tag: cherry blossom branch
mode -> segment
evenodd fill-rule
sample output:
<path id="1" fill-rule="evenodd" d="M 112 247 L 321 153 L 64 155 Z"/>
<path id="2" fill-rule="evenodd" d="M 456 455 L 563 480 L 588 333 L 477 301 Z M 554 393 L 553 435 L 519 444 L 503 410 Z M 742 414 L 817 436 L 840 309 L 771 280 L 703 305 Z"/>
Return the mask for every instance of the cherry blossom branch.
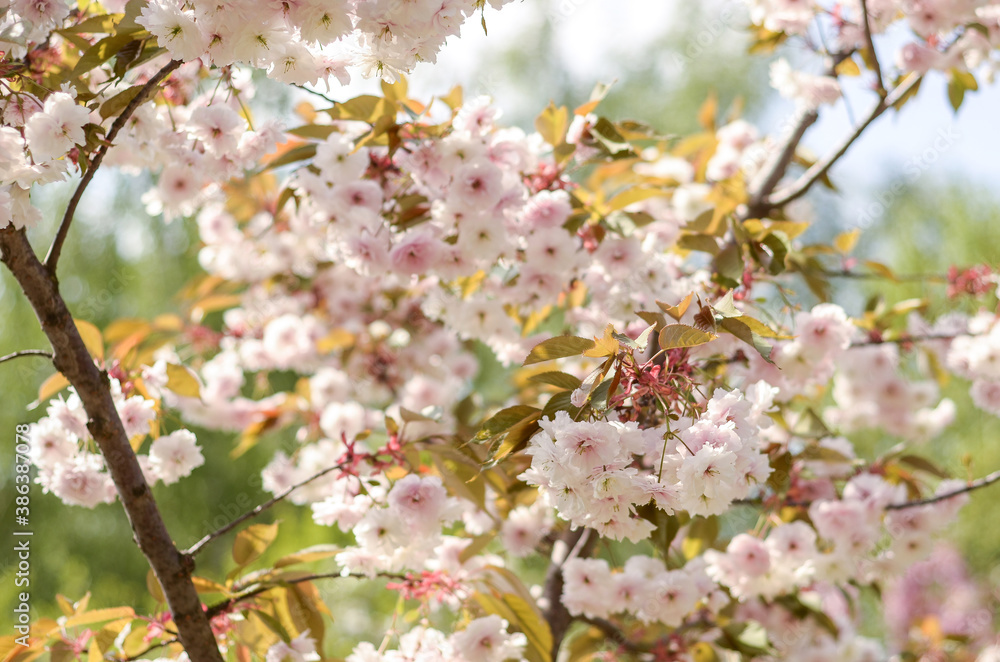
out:
<path id="1" fill-rule="evenodd" d="M 249 511 L 239 516 L 227 524 L 205 536 L 182 553 L 189 558 L 194 556 L 213 540 L 224 535 L 245 521 L 255 517 L 287 497 L 297 489 L 335 470 L 342 469 L 346 463 L 338 463 L 323 470 L 299 482 Z"/>
<path id="2" fill-rule="evenodd" d="M 52 360 L 53 356 L 51 352 L 44 350 L 22 350 L 0 357 L 0 363 L 15 359 L 20 357 L 31 356 L 43 356 Z"/>
<path id="3" fill-rule="evenodd" d="M 945 275 L 929 273 L 923 274 L 919 273 L 907 274 L 892 274 L 891 276 L 873 272 L 857 272 L 846 270 L 824 270 L 821 272 L 824 276 L 831 277 L 865 280 L 884 280 L 906 282 L 928 282 L 947 283 L 949 279 Z"/>
<path id="4" fill-rule="evenodd" d="M 87 428 L 101 451 L 133 531 L 135 540 L 161 585 L 176 624 L 181 642 L 193 662 L 223 662 L 215 638 L 191 578 L 193 563 L 181 556 L 168 531 L 131 446 L 112 397 L 108 375 L 98 367 L 83 341 L 52 273 L 37 257 L 24 232 L 9 226 L 0 230 L 0 258 L 11 271 L 32 307 L 52 347 L 54 365 L 76 389 L 88 417 Z"/>
<path id="5" fill-rule="evenodd" d="M 930 333 L 932 334 L 914 335 L 909 335 L 896 338 L 887 338 L 872 339 L 851 343 L 849 348 L 886 344 L 906 344 L 926 341 L 943 340 L 954 340 L 955 338 L 976 334 L 962 333 L 948 333 L 938 334 Z"/>
<path id="6" fill-rule="evenodd" d="M 875 48 L 872 34 L 869 14 L 867 6 L 867 0 L 860 0 L 860 7 L 863 18 L 863 27 L 867 46 L 871 59 L 871 64 L 875 74 L 877 82 L 877 90 L 881 98 L 886 97 L 888 93 L 885 87 L 882 73 Z"/>
<path id="7" fill-rule="evenodd" d="M 762 170 L 765 174 L 761 180 L 752 187 L 753 192 L 751 196 L 745 218 L 753 218 L 764 216 L 770 209 L 766 203 L 768 197 L 783 177 L 794 156 L 797 149 L 806 132 L 819 118 L 818 110 L 803 108 L 799 112 L 798 119 L 793 129 L 788 135 L 780 148 Z"/>
<path id="8" fill-rule="evenodd" d="M 841 158 L 868 127 L 874 121 L 913 90 L 922 81 L 922 75 L 912 74 L 888 94 L 880 99 L 865 118 L 842 141 L 838 147 L 824 158 L 814 164 L 791 185 L 780 191 L 761 199 L 759 206 L 765 211 L 782 207 L 804 195 L 818 180 L 825 176 L 832 166 Z"/>
<path id="9" fill-rule="evenodd" d="M 54 277 L 61 251 L 79 203 L 86 189 L 95 175 L 113 141 L 135 111 L 161 82 L 183 63 L 178 60 L 172 60 L 151 77 L 124 109 L 111 126 L 102 144 L 95 154 L 69 202 L 44 262 L 45 267 Z"/>
<path id="10" fill-rule="evenodd" d="M 367 579 L 368 575 L 357 573 L 344 574 L 338 570 L 337 572 L 311 574 L 296 579 L 283 579 L 274 583 L 256 587 L 252 590 L 225 600 L 207 608 L 206 613 L 210 618 L 229 611 L 238 603 L 284 585 L 289 585 L 322 579 L 350 578 Z M 397 573 L 378 572 L 376 577 L 405 581 L 408 576 Z"/>
<path id="11" fill-rule="evenodd" d="M 1000 481 L 1000 469 L 979 479 L 971 481 L 966 485 L 951 491 L 923 499 L 894 504 L 887 505 L 886 510 L 900 510 L 918 506 L 931 504 L 946 500 L 987 486 Z"/>
<path id="12" fill-rule="evenodd" d="M 743 219 L 754 218 L 764 215 L 774 207 L 767 204 L 767 200 L 786 172 L 806 132 L 820 117 L 817 109 L 801 108 L 795 125 L 773 157 L 762 167 L 761 174 L 751 186 L 752 192 Z M 834 75 L 839 64 L 851 56 L 854 51 L 850 50 L 832 57 L 827 67 L 827 75 Z"/>
<path id="13" fill-rule="evenodd" d="M 131 656 L 114 658 L 119 662 L 131 662 L 139 659 L 150 652 L 179 642 L 177 638 L 173 638 L 149 646 L 145 649 Z"/>

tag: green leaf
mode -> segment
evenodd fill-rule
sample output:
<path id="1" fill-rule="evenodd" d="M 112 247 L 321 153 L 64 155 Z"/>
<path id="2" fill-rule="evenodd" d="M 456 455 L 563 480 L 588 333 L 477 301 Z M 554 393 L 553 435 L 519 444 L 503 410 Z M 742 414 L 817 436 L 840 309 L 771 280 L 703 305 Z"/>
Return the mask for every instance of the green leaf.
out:
<path id="1" fill-rule="evenodd" d="M 769 461 L 773 470 L 765 484 L 777 493 L 781 493 L 785 491 L 790 484 L 790 474 L 793 464 L 793 459 L 790 453 L 786 451 Z"/>
<path id="2" fill-rule="evenodd" d="M 295 147 L 267 163 L 263 170 L 268 170 L 276 168 L 312 158 L 316 155 L 317 145 L 313 142 Z"/>
<path id="3" fill-rule="evenodd" d="M 548 384 L 564 390 L 574 390 L 580 387 L 582 382 L 579 378 L 564 372 L 554 371 L 549 371 L 529 376 L 528 381 L 530 382 Z"/>
<path id="4" fill-rule="evenodd" d="M 626 140 L 612 123 L 608 119 L 601 117 L 592 128 L 592 132 L 597 141 L 604 146 L 611 156 L 629 156 L 632 152 L 631 147 Z"/>
<path id="5" fill-rule="evenodd" d="M 811 445 L 806 447 L 796 457 L 796 459 L 834 463 L 845 463 L 850 464 L 852 459 L 835 450 L 827 447 L 816 445 Z"/>
<path id="6" fill-rule="evenodd" d="M 84 53 L 74 68 L 71 77 L 78 77 L 105 63 L 113 57 L 128 44 L 135 40 L 133 33 L 124 34 L 116 33 L 100 40 Z"/>
<path id="7" fill-rule="evenodd" d="M 331 134 L 337 131 L 336 127 L 332 125 L 307 124 L 287 130 L 287 133 L 300 137 L 305 138 L 323 140 L 327 139 Z"/>
<path id="8" fill-rule="evenodd" d="M 278 530 L 278 523 L 270 524 L 255 524 L 242 531 L 237 535 L 232 548 L 232 556 L 238 566 L 243 567 L 257 559 L 270 545 L 276 538 Z"/>
<path id="9" fill-rule="evenodd" d="M 774 652 L 769 641 L 767 632 L 757 621 L 749 621 L 744 623 L 731 623 L 722 628 L 722 635 L 715 641 L 719 646 L 739 652 L 747 659 L 768 655 Z"/>
<path id="10" fill-rule="evenodd" d="M 763 238 L 762 243 L 770 249 L 772 254 L 772 258 L 767 271 L 772 275 L 776 275 L 781 273 L 786 270 L 785 262 L 785 258 L 791 249 L 791 245 L 787 235 L 779 231 L 773 231 Z"/>
<path id="11" fill-rule="evenodd" d="M 925 458 L 908 454 L 898 458 L 900 462 L 907 464 L 916 469 L 943 479 L 950 478 L 948 473 Z"/>
<path id="12" fill-rule="evenodd" d="M 692 326 L 681 324 L 671 324 L 663 327 L 658 336 L 660 349 L 670 349 L 692 347 L 701 345 L 714 340 L 717 336 Z"/>
<path id="13" fill-rule="evenodd" d="M 518 595 L 509 593 L 502 596 L 503 600 L 517 616 L 516 626 L 527 636 L 529 644 L 529 653 L 534 652 L 533 659 L 549 662 L 553 643 L 551 631 L 547 622 L 532 602 L 531 605 Z"/>
<path id="14" fill-rule="evenodd" d="M 538 421 L 542 417 L 542 412 L 538 412 L 528 417 L 510 428 L 504 437 L 502 442 L 497 449 L 487 467 L 494 466 L 505 457 L 522 449 L 528 441 L 540 428 Z"/>
<path id="15" fill-rule="evenodd" d="M 118 93 L 103 103 L 100 108 L 100 114 L 103 119 L 107 119 L 118 116 L 133 100 L 143 89 L 145 85 L 135 85 Z"/>
<path id="16" fill-rule="evenodd" d="M 744 265 L 741 246 L 734 241 L 727 244 L 715 257 L 712 264 L 716 276 L 715 280 L 727 287 L 734 288 L 738 286 L 743 275 Z"/>
<path id="17" fill-rule="evenodd" d="M 710 235 L 698 233 L 683 233 L 677 242 L 677 246 L 685 250 L 703 252 L 714 256 L 719 253 L 719 248 L 717 240 Z"/>
<path id="18" fill-rule="evenodd" d="M 974 75 L 968 72 L 954 68 L 949 71 L 948 97 L 954 111 L 958 111 L 964 99 L 965 91 L 970 90 L 974 91 L 978 89 L 978 85 Z"/>
<path id="19" fill-rule="evenodd" d="M 725 331 L 730 333 L 751 346 L 769 363 L 773 363 L 770 357 L 774 347 L 740 319 L 736 318 L 724 318 L 719 323 L 720 327 Z"/>
<path id="20" fill-rule="evenodd" d="M 362 95 L 338 104 L 326 111 L 333 119 L 342 119 L 362 121 L 372 125 L 381 117 L 388 114 L 395 114 L 394 110 L 386 99 L 372 95 Z"/>
<path id="21" fill-rule="evenodd" d="M 489 594 L 482 592 L 475 592 L 472 597 L 486 613 L 497 615 L 509 622 L 512 627 L 521 630 L 527 637 L 529 646 L 525 656 L 532 662 L 551 662 L 552 635 L 547 622 L 535 605 L 515 593 L 494 591 Z"/>
<path id="22" fill-rule="evenodd" d="M 575 336 L 558 336 L 541 342 L 533 348 L 522 365 L 527 365 L 565 357 L 582 355 L 586 351 L 592 349 L 595 345 L 595 341 Z"/>
<path id="23" fill-rule="evenodd" d="M 113 31 L 115 24 L 120 22 L 125 16 L 122 14 L 103 14 L 101 15 L 91 16 L 80 22 L 66 29 L 66 31 L 74 33 L 101 34 L 109 34 Z"/>
<path id="24" fill-rule="evenodd" d="M 731 318 L 742 317 L 743 313 L 735 307 L 734 300 L 734 290 L 730 290 L 719 300 L 712 305 L 713 311 L 723 318 Z"/>
<path id="25" fill-rule="evenodd" d="M 484 422 L 480 429 L 473 438 L 474 443 L 487 440 L 505 432 L 518 423 L 539 412 L 538 408 L 526 405 L 516 405 L 502 410 Z"/>

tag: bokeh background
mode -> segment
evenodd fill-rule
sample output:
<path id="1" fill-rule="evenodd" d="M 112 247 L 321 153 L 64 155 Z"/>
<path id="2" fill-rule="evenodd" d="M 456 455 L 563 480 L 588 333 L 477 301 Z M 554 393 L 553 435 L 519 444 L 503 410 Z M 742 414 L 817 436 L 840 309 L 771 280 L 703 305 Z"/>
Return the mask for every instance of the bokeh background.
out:
<path id="1" fill-rule="evenodd" d="M 530 130 L 535 115 L 551 100 L 574 107 L 586 101 L 595 83 L 615 83 L 600 110 L 614 119 L 638 119 L 670 134 L 696 130 L 695 113 L 710 92 L 717 93 L 722 110 L 742 102 L 745 116 L 765 131 L 774 131 L 792 110 L 767 85 L 768 57 L 746 57 L 746 11 L 740 2 L 529 0 L 486 13 L 488 37 L 474 19 L 464 27 L 462 39 L 448 44 L 436 65 L 422 65 L 409 78 L 412 96 L 427 99 L 461 83 L 467 96 L 490 95 L 504 112 L 503 121 Z M 858 254 L 891 265 L 900 273 L 945 273 L 949 265 L 1000 264 L 1000 131 L 996 130 L 1000 84 L 968 95 L 958 114 L 949 107 L 943 77 L 932 74 L 905 110 L 881 117 L 831 172 L 838 191 L 817 191 L 799 212 L 817 221 L 804 240 L 823 241 L 844 230 L 862 228 Z M 63 292 L 75 315 L 103 327 L 118 317 L 150 318 L 175 308 L 177 291 L 197 272 L 198 238 L 192 222 L 166 224 L 145 214 L 137 196 L 146 182 L 105 171 L 88 192 L 66 246 L 59 271 Z M 149 610 L 153 605 L 145 584 L 147 569 L 119 504 L 87 509 L 66 507 L 36 486 L 32 494 L 32 604 L 36 616 L 58 616 L 57 593 L 76 601 L 89 590 L 95 607 L 126 604 Z M 207 463 L 179 485 L 156 487 L 155 493 L 175 540 L 184 547 L 268 496 L 260 490 L 259 472 L 277 449 L 293 445 L 290 434 L 273 434 L 236 461 L 229 460 L 233 437 L 196 429 Z M 0 531 L 8 542 L 13 524 L 13 465 L 16 424 L 39 419 L 45 407 L 30 408 L 41 382 L 54 371 L 44 360 L 21 359 L 0 365 Z M 1000 469 L 1000 421 L 973 408 L 966 395 L 968 384 L 955 380 L 944 390 L 959 403 L 959 421 L 940 438 L 917 450 L 961 478 Z M 972 572 L 1000 598 L 1000 528 L 996 512 L 1000 486 L 978 493 L 947 535 L 966 557 Z M 321 586 L 328 603 L 335 606 L 335 629 L 345 635 L 327 652 L 343 655 L 356 634 L 381 632 L 386 623 L 374 614 L 393 603 L 391 596 L 349 579 Z M 0 355 L 20 349 L 49 347 L 9 273 L 0 271 Z M 339 542 L 335 530 L 313 525 L 308 510 L 282 503 L 262 519 L 282 521 L 280 537 L 263 561 L 311 544 Z M 874 101 L 860 85 L 848 86 L 844 101 L 826 110 L 804 145 L 822 155 Z M 945 293 L 942 285 L 849 281 L 838 283 L 852 315 L 860 312 L 867 298 L 881 294 L 888 303 L 926 295 L 938 309 Z M 75 183 L 47 187 L 46 222 L 31 235 L 35 246 L 46 246 Z M 255 112 L 289 116 L 296 99 L 261 78 Z M 221 541 L 199 558 L 198 574 L 218 579 L 231 567 L 228 544 Z M 14 600 L 13 555 L 4 541 L 0 555 L 0 614 L 9 614 Z M 899 440 L 869 433 L 854 438 L 867 455 L 884 451 Z M 339 101 L 378 89 L 378 81 L 358 81 L 328 94 Z M 940 131 L 956 137 L 945 149 L 933 148 Z M 902 194 L 888 193 L 895 183 L 903 184 Z M 878 617 L 867 626 L 877 633 Z M 794 61 L 805 53 L 786 52 Z"/>

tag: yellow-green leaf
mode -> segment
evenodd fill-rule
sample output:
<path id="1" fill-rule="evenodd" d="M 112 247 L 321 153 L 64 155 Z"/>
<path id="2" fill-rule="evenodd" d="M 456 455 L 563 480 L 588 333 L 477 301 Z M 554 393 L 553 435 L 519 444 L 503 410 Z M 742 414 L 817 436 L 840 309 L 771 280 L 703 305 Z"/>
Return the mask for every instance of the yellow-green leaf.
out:
<path id="1" fill-rule="evenodd" d="M 840 234 L 834 239 L 834 246 L 843 254 L 849 254 L 853 249 L 857 243 L 860 233 L 860 229 L 857 228 Z"/>
<path id="2" fill-rule="evenodd" d="M 491 438 L 508 430 L 518 423 L 539 412 L 538 408 L 526 405 L 516 405 L 502 410 L 484 422 L 480 429 L 473 438 L 473 441 L 483 441 Z"/>
<path id="3" fill-rule="evenodd" d="M 660 332 L 659 339 L 660 349 L 670 349 L 692 347 L 701 345 L 714 340 L 717 336 L 692 326 L 681 324 L 673 324 L 665 326 Z"/>
<path id="4" fill-rule="evenodd" d="M 86 347 L 92 356 L 103 361 L 104 355 L 104 346 L 102 334 L 96 326 L 89 322 L 82 320 L 74 319 L 75 325 Z"/>
<path id="5" fill-rule="evenodd" d="M 166 388 L 171 391 L 183 397 L 200 398 L 200 385 L 194 374 L 186 367 L 170 363 L 166 364 L 167 381 Z"/>
<path id="6" fill-rule="evenodd" d="M 529 382 L 541 383 L 551 385 L 564 390 L 573 390 L 579 388 L 581 384 L 581 380 L 574 376 L 564 372 L 554 371 L 549 371 L 530 376 L 528 379 Z"/>
<path id="7" fill-rule="evenodd" d="M 342 551 L 340 547 L 333 545 L 325 544 L 321 544 L 306 548 L 277 560 L 274 565 L 275 569 L 297 564 L 311 562 L 331 557 Z"/>
<path id="8" fill-rule="evenodd" d="M 568 109 L 564 106 L 557 108 L 554 103 L 550 102 L 549 106 L 541 113 L 538 116 L 535 121 L 535 127 L 538 132 L 549 145 L 556 146 L 565 142 L 565 137 L 568 126 L 568 118 L 569 114 Z"/>
<path id="9" fill-rule="evenodd" d="M 100 110 L 100 114 L 103 119 L 107 119 L 118 116 L 133 100 L 143 89 L 146 85 L 134 85 L 116 94 L 101 105 Z"/>
<path id="10" fill-rule="evenodd" d="M 232 557 L 239 567 L 245 566 L 257 559 L 271 544 L 276 539 L 278 528 L 278 523 L 270 524 L 255 524 L 242 531 L 237 535 L 232 548 Z"/>
<path id="11" fill-rule="evenodd" d="M 100 609 L 86 612 L 67 618 L 64 626 L 68 628 L 124 618 L 136 616 L 134 610 L 130 607 L 118 607 L 112 608 Z"/>
<path id="12" fill-rule="evenodd" d="M 541 342 L 533 348 L 522 365 L 529 365 L 540 362 L 572 356 L 577 356 L 594 347 L 595 341 L 573 336 L 558 336 Z"/>

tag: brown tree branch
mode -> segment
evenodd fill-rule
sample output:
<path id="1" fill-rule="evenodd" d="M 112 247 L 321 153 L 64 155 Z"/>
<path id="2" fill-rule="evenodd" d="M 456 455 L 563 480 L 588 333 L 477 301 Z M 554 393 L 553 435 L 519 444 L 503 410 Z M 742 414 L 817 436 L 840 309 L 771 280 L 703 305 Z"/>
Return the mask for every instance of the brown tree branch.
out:
<path id="1" fill-rule="evenodd" d="M 134 538 L 160 583 L 178 629 L 180 641 L 193 662 L 222 662 L 213 632 L 191 579 L 193 564 L 184 560 L 170 536 L 129 442 L 112 397 L 107 373 L 98 368 L 83 341 L 52 274 L 36 256 L 24 232 L 9 226 L 0 230 L 0 257 L 12 273 L 32 306 L 44 332 L 52 345 L 54 365 L 77 390 L 89 419 L 86 425 L 103 456 L 134 533 Z"/>
<path id="2" fill-rule="evenodd" d="M 96 173 L 114 140 L 138 107 L 145 102 L 154 89 L 168 76 L 183 63 L 178 60 L 172 60 L 155 74 L 134 97 L 112 124 L 102 144 L 92 158 L 87 169 L 69 202 L 44 262 L 45 266 L 49 273 L 55 276 L 58 260 L 76 210 L 86 189 Z"/>
<path id="3" fill-rule="evenodd" d="M 547 602 L 543 615 L 549 626 L 552 636 L 552 645 L 551 658 L 556 661 L 563 640 L 574 618 L 563 603 L 562 596 L 564 581 L 562 570 L 565 561 L 571 558 L 589 556 L 598 538 L 588 529 L 581 527 L 575 530 L 565 530 L 560 539 L 566 546 L 566 557 L 558 561 L 553 560 L 548 569 L 543 590 L 543 595 Z"/>
<path id="4" fill-rule="evenodd" d="M 243 522 L 257 516 L 277 503 L 284 499 L 297 489 L 335 470 L 341 469 L 345 464 L 338 463 L 315 474 L 286 489 L 269 500 L 257 506 L 253 509 L 241 515 L 227 524 L 213 532 L 206 535 L 196 543 L 182 553 L 187 556 L 194 556 L 213 540 L 227 533 Z"/>
<path id="5" fill-rule="evenodd" d="M 951 491 L 923 499 L 894 504 L 887 505 L 886 510 L 900 510 L 918 506 L 931 504 L 946 500 L 962 494 L 970 492 L 1000 481 L 1000 469 L 979 479 L 971 481 L 966 485 Z"/>
<path id="6" fill-rule="evenodd" d="M 757 218 L 765 215 L 774 207 L 767 204 L 767 200 L 785 174 L 807 130 L 818 120 L 819 114 L 817 109 L 804 108 L 799 110 L 793 127 L 780 147 L 761 169 L 760 173 L 750 187 L 750 196 L 746 212 L 742 215 L 742 219 Z M 834 75 L 839 64 L 851 56 L 854 51 L 850 50 L 830 57 L 827 67 L 827 75 Z"/>
<path id="7" fill-rule="evenodd" d="M 782 207 L 802 196 L 809 191 L 813 184 L 827 174 L 831 167 L 841 158 L 868 127 L 874 121 L 906 95 L 922 80 L 922 75 L 911 74 L 890 93 L 879 101 L 862 121 L 843 139 L 838 147 L 824 158 L 814 164 L 792 184 L 784 189 L 776 192 L 760 202 L 761 209 L 768 211 Z"/>
<path id="8" fill-rule="evenodd" d="M 319 579 L 338 578 L 349 578 L 368 579 L 367 575 L 356 573 L 344 574 L 338 571 L 336 572 L 311 574 L 299 578 L 282 580 L 271 584 L 266 584 L 227 599 L 208 607 L 206 613 L 210 618 L 229 611 L 238 603 L 284 585 L 296 584 Z M 394 579 L 405 582 L 407 575 L 397 573 L 380 573 L 376 575 L 381 578 Z"/>
<path id="9" fill-rule="evenodd" d="M 22 350 L 0 357 L 0 363 L 15 359 L 20 357 L 31 356 L 43 356 L 51 359 L 53 357 L 52 353 L 45 350 Z"/>
<path id="10" fill-rule="evenodd" d="M 872 34 L 869 14 L 867 6 L 867 0 L 860 0 L 860 7 L 862 15 L 862 22 L 867 46 L 871 60 L 871 64 L 875 74 L 877 82 L 877 90 L 881 98 L 886 97 L 888 93 L 885 87 L 882 73 L 875 48 Z"/>

